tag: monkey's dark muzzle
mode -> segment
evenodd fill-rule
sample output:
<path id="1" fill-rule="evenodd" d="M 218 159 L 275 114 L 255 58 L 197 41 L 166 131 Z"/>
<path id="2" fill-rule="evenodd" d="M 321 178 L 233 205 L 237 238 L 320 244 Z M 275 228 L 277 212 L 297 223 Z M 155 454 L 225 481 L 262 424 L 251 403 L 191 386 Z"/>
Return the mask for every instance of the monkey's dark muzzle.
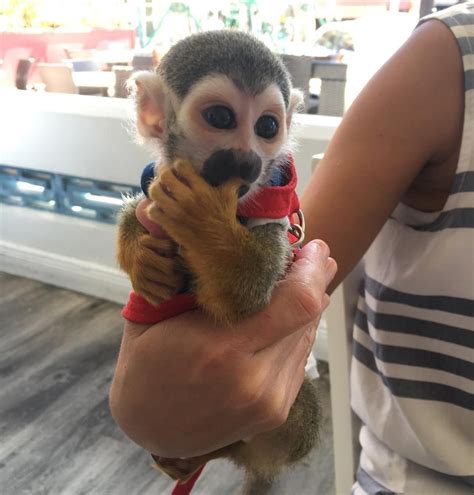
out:
<path id="1" fill-rule="evenodd" d="M 216 187 L 235 177 L 240 177 L 244 182 L 251 183 L 255 182 L 260 175 L 262 167 L 262 162 L 260 157 L 253 151 L 247 152 L 231 149 L 219 150 L 213 153 L 203 164 L 202 176 L 211 186 Z M 249 186 L 243 185 L 239 190 L 239 197 L 243 196 L 249 191 Z"/>

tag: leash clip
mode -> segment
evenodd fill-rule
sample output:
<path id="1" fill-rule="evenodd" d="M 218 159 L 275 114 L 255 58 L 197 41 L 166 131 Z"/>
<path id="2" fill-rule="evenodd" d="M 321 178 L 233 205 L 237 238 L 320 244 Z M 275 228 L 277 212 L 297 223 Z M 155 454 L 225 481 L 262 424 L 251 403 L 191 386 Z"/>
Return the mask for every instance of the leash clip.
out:
<path id="1" fill-rule="evenodd" d="M 305 221 L 303 212 L 300 208 L 296 213 L 297 214 L 299 223 L 297 224 L 291 224 L 289 228 L 289 232 L 297 238 L 294 242 L 291 243 L 291 247 L 299 247 L 303 243 L 305 236 Z"/>

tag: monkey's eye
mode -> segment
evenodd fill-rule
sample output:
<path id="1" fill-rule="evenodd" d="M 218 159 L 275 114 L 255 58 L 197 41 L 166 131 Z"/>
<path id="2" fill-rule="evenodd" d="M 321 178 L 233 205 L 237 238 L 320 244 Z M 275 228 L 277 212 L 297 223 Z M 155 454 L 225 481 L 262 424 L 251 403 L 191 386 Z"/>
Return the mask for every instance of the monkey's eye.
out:
<path id="1" fill-rule="evenodd" d="M 276 136 L 278 132 L 279 128 L 277 119 L 272 116 L 268 115 L 262 115 L 257 121 L 255 125 L 255 133 L 259 136 L 265 139 L 270 139 Z"/>
<path id="2" fill-rule="evenodd" d="M 202 115 L 208 124 L 215 128 L 220 129 L 232 129 L 236 127 L 236 121 L 234 112 L 230 109 L 222 105 L 216 105 L 208 108 L 203 111 Z"/>

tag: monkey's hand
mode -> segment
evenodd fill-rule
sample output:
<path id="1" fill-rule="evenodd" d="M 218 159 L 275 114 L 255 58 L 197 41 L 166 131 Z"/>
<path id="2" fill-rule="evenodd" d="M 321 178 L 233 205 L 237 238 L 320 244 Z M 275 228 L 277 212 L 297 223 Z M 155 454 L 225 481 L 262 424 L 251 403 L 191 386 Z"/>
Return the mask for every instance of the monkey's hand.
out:
<path id="1" fill-rule="evenodd" d="M 197 173 L 189 162 L 178 159 L 173 166 L 163 171 L 149 188 L 150 197 L 154 202 L 148 209 L 149 217 L 162 226 L 181 247 L 181 255 L 194 277 L 193 286 L 198 304 L 208 313 L 221 322 L 229 323 L 257 310 L 268 303 L 274 285 L 283 275 L 288 261 L 289 247 L 285 229 L 281 224 L 267 224 L 250 230 L 240 224 L 236 217 L 238 192 L 243 183 L 242 179 L 232 179 L 218 187 L 212 187 Z"/>
<path id="2" fill-rule="evenodd" d="M 119 218 L 119 225 L 117 243 L 117 256 L 120 267 L 129 275 L 133 289 L 150 303 L 156 305 L 176 294 L 183 284 L 183 275 L 178 259 L 171 254 L 175 251 L 175 245 L 171 239 L 163 238 L 158 238 L 151 236 L 138 220 L 136 214 L 136 209 L 143 196 L 126 199 L 124 207 Z"/>

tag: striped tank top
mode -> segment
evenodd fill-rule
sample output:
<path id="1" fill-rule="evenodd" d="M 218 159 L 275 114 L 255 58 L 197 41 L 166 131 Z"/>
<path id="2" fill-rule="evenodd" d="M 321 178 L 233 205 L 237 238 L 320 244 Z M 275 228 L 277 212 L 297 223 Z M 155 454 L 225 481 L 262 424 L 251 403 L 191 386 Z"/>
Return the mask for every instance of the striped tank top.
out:
<path id="1" fill-rule="evenodd" d="M 371 434 L 365 438 L 373 438 L 398 456 L 439 472 L 462 477 L 468 482 L 474 474 L 474 138 L 474 2 L 468 2 L 425 18 L 421 22 L 435 18 L 446 24 L 456 38 L 463 58 L 465 95 L 464 125 L 460 155 L 454 182 L 448 199 L 442 211 L 427 213 L 399 204 L 366 254 L 364 284 L 358 304 L 353 337 L 353 353 L 351 375 L 352 407 Z M 386 474 L 397 467 L 385 464 L 380 467 Z M 370 462 L 382 464 L 375 454 Z M 363 445 L 364 451 L 371 446 Z"/>

